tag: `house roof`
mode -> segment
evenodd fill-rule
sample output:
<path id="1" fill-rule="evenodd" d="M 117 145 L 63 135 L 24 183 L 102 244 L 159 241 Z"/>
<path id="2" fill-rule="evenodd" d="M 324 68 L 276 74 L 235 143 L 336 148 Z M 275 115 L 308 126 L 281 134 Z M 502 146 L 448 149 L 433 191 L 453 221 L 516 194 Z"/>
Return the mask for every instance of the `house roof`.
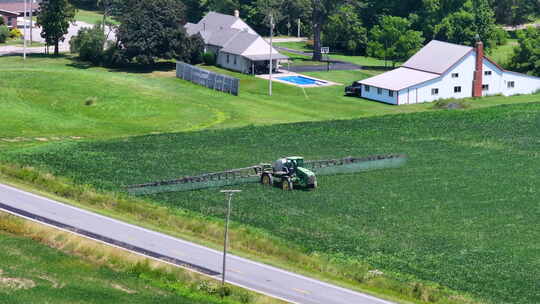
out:
<path id="1" fill-rule="evenodd" d="M 18 16 L 18 13 L 9 11 L 2 9 L 0 9 L 0 15 L 5 15 Z"/>
<path id="2" fill-rule="evenodd" d="M 421 71 L 404 67 L 401 67 L 396 69 L 370 78 L 358 82 L 359 83 L 379 88 L 382 88 L 394 91 L 399 91 L 406 88 L 425 82 L 441 77 L 439 74 Z"/>
<path id="3" fill-rule="evenodd" d="M 474 50 L 472 47 L 465 46 L 439 41 L 433 40 L 425 46 L 401 66 L 413 69 L 428 72 L 439 74 L 443 74 L 444 73 L 470 52 Z"/>
<path id="4" fill-rule="evenodd" d="M 234 29 L 222 29 L 224 30 L 219 30 L 211 32 L 206 31 L 201 33 L 208 33 L 208 36 L 206 42 L 208 44 L 221 47 L 225 47 L 234 37 L 238 35 L 241 31 Z"/>
<path id="5" fill-rule="evenodd" d="M 241 55 L 244 57 L 249 59 L 253 61 L 262 61 L 271 59 L 269 54 L 261 54 L 259 55 Z M 279 53 L 277 54 L 272 54 L 272 59 L 275 60 L 283 60 L 288 59 L 290 58 L 286 56 Z"/>
<path id="6" fill-rule="evenodd" d="M 24 0 L 0 0 L 0 10 L 11 12 L 19 14 L 24 12 Z M 36 0 L 32 5 L 33 11 L 37 11 L 39 8 L 39 4 L 42 0 Z M 27 2 L 28 9 L 30 8 L 30 4 L 28 3 Z"/>
<path id="7" fill-rule="evenodd" d="M 223 47 L 222 51 L 233 54 L 241 54 L 245 52 L 259 37 L 258 35 L 254 35 L 244 31 L 238 31 L 234 37 Z"/>

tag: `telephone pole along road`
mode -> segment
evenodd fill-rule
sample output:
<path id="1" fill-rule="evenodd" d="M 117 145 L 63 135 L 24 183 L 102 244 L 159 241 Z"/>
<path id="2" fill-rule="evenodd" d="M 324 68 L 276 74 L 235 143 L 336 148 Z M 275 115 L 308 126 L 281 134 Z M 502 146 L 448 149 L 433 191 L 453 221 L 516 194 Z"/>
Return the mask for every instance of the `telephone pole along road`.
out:
<path id="1" fill-rule="evenodd" d="M 160 233 L 129 224 L 91 212 L 68 205 L 8 186 L 0 184 L 0 210 L 35 221 L 53 226 L 134 252 L 193 270 L 218 279 L 221 274 L 222 253 L 218 251 L 176 238 Z M 227 255 L 227 282 L 293 303 L 310 304 L 392 304 L 387 301 L 309 278 L 233 255 Z"/>

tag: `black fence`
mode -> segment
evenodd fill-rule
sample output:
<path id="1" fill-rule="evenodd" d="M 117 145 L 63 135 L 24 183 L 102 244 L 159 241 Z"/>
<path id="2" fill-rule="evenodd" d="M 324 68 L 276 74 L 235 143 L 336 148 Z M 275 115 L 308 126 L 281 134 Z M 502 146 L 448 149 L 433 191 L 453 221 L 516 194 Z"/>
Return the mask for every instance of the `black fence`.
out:
<path id="1" fill-rule="evenodd" d="M 237 96 L 239 92 L 239 79 L 205 70 L 182 62 L 177 62 L 176 73 L 177 77 L 215 90 L 225 92 Z"/>

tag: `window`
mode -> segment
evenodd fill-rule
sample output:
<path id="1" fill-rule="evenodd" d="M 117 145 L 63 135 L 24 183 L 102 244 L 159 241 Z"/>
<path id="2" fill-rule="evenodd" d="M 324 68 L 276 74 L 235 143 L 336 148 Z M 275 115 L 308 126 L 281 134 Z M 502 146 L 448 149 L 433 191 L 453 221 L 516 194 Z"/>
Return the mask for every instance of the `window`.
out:
<path id="1" fill-rule="evenodd" d="M 14 26 L 15 24 L 15 22 L 13 22 L 17 19 L 13 17 L 8 17 L 7 26 Z"/>
<path id="2" fill-rule="evenodd" d="M 394 97 L 394 91 L 390 90 L 388 91 L 389 97 Z"/>
<path id="3" fill-rule="evenodd" d="M 439 93 L 439 89 L 438 88 L 434 88 L 431 90 L 431 94 L 434 95 L 438 95 Z"/>
<path id="4" fill-rule="evenodd" d="M 230 63 L 230 56 L 228 53 L 226 59 L 227 64 Z"/>
<path id="5" fill-rule="evenodd" d="M 378 94 L 381 95 L 382 95 L 382 89 L 380 88 L 378 88 L 377 91 Z"/>
<path id="6" fill-rule="evenodd" d="M 454 88 L 454 93 L 461 93 L 461 86 L 457 86 L 455 87 Z"/>
<path id="7" fill-rule="evenodd" d="M 489 85 L 488 84 L 484 84 L 483 86 L 482 84 L 482 91 L 489 91 Z"/>
<path id="8" fill-rule="evenodd" d="M 507 83 L 507 87 L 510 88 L 514 88 L 515 86 L 515 82 L 514 81 L 510 81 Z"/>
<path id="9" fill-rule="evenodd" d="M 366 85 L 365 86 L 365 92 L 370 92 L 370 86 Z"/>
<path id="10" fill-rule="evenodd" d="M 492 75 L 492 71 L 485 71 L 484 74 L 486 76 L 491 76 Z"/>
<path id="11" fill-rule="evenodd" d="M 459 73 L 452 73 L 452 78 L 459 78 Z"/>
<path id="12" fill-rule="evenodd" d="M 234 65 L 238 64 L 237 63 L 237 57 L 235 54 L 234 59 Z"/>

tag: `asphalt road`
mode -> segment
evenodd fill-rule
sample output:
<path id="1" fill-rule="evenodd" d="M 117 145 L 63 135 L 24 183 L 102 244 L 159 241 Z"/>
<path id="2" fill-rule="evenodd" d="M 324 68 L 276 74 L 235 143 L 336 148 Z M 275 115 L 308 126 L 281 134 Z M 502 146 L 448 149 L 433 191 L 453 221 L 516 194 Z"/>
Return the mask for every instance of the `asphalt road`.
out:
<path id="1" fill-rule="evenodd" d="M 8 186 L 0 184 L 0 210 L 60 228 L 154 258 L 185 267 L 215 278 L 221 278 L 222 253 L 218 251 L 173 237 L 126 223 L 55 201 Z M 315 304 L 390 304 L 390 302 L 312 279 L 273 267 L 232 255 L 227 255 L 227 282 L 293 303 Z"/>

